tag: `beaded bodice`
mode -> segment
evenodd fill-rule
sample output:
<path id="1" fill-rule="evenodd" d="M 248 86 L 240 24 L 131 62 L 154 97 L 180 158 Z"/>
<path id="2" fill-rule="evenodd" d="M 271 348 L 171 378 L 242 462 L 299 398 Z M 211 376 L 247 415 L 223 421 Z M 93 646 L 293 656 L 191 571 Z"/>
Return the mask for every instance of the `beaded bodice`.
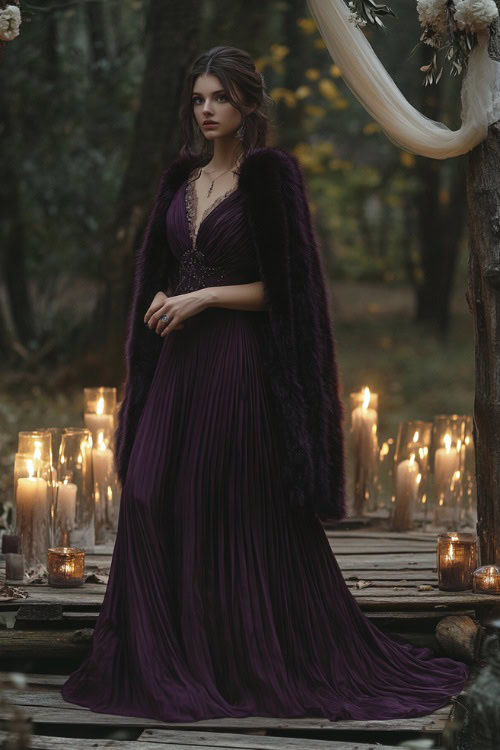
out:
<path id="1" fill-rule="evenodd" d="M 198 167 L 181 186 L 172 200 L 167 216 L 167 231 L 170 249 L 179 262 L 173 274 L 174 295 L 180 294 L 211 286 L 250 282 L 259 278 L 255 253 L 251 242 L 238 184 L 219 196 L 206 207 L 197 226 L 198 200 L 195 182 L 200 173 Z"/>

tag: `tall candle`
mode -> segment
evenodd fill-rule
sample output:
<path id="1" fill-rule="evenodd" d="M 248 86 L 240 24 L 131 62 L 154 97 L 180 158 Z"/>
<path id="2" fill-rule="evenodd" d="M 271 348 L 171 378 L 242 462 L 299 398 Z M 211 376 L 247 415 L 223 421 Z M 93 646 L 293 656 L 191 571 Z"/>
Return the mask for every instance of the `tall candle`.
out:
<path id="1" fill-rule="evenodd" d="M 437 449 L 435 455 L 434 469 L 436 493 L 439 496 L 445 493 L 450 486 L 454 474 L 459 468 L 459 455 L 456 447 L 451 446 L 451 438 L 448 434 L 444 436 L 445 447 Z"/>
<path id="2" fill-rule="evenodd" d="M 113 415 L 109 414 L 85 413 L 84 416 L 84 424 L 92 433 L 96 441 L 99 432 L 102 432 L 106 435 L 112 435 L 114 421 Z"/>
<path id="3" fill-rule="evenodd" d="M 47 481 L 40 477 L 32 476 L 28 477 L 20 477 L 17 482 L 16 493 L 16 531 L 21 537 L 21 546 L 26 565 L 30 566 L 39 562 L 46 564 L 49 539 L 49 517 L 48 490 Z M 33 472 L 33 462 L 29 461 L 30 466 Z"/>
<path id="4" fill-rule="evenodd" d="M 369 389 L 365 387 L 362 404 L 353 409 L 351 414 L 355 469 L 355 484 L 354 513 L 359 516 L 363 513 L 369 490 L 369 483 L 376 453 L 376 431 L 378 420 L 377 410 L 369 406 L 371 397 Z"/>
<path id="5" fill-rule="evenodd" d="M 92 450 L 92 460 L 94 476 L 94 483 L 101 485 L 107 485 L 111 478 L 113 467 L 113 451 L 103 445 L 98 448 Z"/>
<path id="6" fill-rule="evenodd" d="M 419 465 L 413 453 L 410 458 L 402 461 L 398 464 L 396 472 L 396 494 L 394 512 L 391 525 L 393 530 L 398 531 L 410 530 L 412 528 L 413 512 L 417 500 L 420 477 Z"/>
<path id="7" fill-rule="evenodd" d="M 73 529 L 75 525 L 77 484 L 66 482 L 58 482 L 57 509 L 57 525 L 61 543 L 68 547 L 70 541 L 70 533 Z"/>

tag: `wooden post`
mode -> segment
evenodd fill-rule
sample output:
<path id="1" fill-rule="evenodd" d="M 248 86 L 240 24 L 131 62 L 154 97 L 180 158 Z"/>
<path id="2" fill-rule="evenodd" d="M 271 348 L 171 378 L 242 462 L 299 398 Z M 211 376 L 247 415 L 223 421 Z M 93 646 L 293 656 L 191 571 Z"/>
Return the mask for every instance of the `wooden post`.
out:
<path id="1" fill-rule="evenodd" d="M 500 564 L 500 120 L 489 127 L 488 137 L 469 153 L 467 169 L 467 186 L 469 237 L 468 291 L 466 297 L 474 321 L 475 363 L 474 435 L 476 465 L 478 521 L 477 526 L 480 548 L 481 564 Z M 489 54 L 493 59 L 500 60 L 500 28 L 497 23 L 496 32 L 490 39 Z"/>

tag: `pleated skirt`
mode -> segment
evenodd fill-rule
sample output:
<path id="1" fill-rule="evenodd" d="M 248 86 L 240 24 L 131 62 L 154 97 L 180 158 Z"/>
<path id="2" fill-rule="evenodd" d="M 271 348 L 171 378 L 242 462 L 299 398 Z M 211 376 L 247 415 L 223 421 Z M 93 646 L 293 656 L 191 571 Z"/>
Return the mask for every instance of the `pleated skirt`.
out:
<path id="1" fill-rule="evenodd" d="M 263 334 L 255 312 L 212 307 L 185 321 L 185 328 L 166 336 L 136 436 L 123 489 L 116 541 L 106 593 L 87 658 L 62 686 L 64 700 L 101 712 L 176 722 L 222 717 L 323 717 L 329 719 L 391 719 L 424 715 L 444 705 L 462 689 L 468 675 L 466 664 L 390 638 L 371 624 L 348 589 L 320 521 L 312 512 L 288 505 L 280 470 L 283 448 L 277 418 L 263 374 L 261 355 Z"/>

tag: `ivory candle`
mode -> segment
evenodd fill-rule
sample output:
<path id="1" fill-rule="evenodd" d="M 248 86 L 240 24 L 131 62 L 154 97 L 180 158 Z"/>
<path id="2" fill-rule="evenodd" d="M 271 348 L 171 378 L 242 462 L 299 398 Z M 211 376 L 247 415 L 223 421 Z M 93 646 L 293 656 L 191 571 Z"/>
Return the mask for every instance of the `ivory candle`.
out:
<path id="1" fill-rule="evenodd" d="M 102 432 L 106 435 L 111 435 L 113 430 L 113 423 L 114 425 L 113 414 L 84 413 L 84 426 L 91 431 L 93 436 L 97 437 L 98 433 Z"/>
<path id="2" fill-rule="evenodd" d="M 76 511 L 76 502 L 77 488 L 76 484 L 65 482 L 58 482 L 57 513 L 62 524 L 66 528 L 71 530 L 74 526 L 74 522 Z"/>
<path id="3" fill-rule="evenodd" d="M 46 564 L 49 536 L 49 520 L 48 487 L 47 481 L 41 477 L 32 476 L 26 477 L 20 477 L 17 482 L 16 493 L 16 530 L 21 538 L 21 546 L 26 565 L 30 566 L 39 562 Z M 29 460 L 30 474 L 34 471 L 33 462 Z"/>
<path id="4" fill-rule="evenodd" d="M 58 541 L 62 544 L 69 546 L 71 539 L 71 531 L 75 528 L 77 484 L 64 481 L 65 482 L 58 482 L 57 497 L 57 509 L 56 516 L 58 535 Z"/>
<path id="5" fill-rule="evenodd" d="M 436 490 L 438 497 L 446 492 L 446 490 L 450 487 L 453 476 L 459 468 L 459 455 L 456 447 L 451 446 L 451 436 L 447 433 L 444 438 L 445 447 L 437 449 L 435 453 L 434 472 Z"/>
<path id="6" fill-rule="evenodd" d="M 396 472 L 396 484 L 394 513 L 391 526 L 393 530 L 398 531 L 410 530 L 412 527 L 413 511 L 418 497 L 418 489 L 421 476 L 418 463 L 415 459 L 415 454 L 412 454 L 410 458 L 402 461 L 398 464 Z"/>

